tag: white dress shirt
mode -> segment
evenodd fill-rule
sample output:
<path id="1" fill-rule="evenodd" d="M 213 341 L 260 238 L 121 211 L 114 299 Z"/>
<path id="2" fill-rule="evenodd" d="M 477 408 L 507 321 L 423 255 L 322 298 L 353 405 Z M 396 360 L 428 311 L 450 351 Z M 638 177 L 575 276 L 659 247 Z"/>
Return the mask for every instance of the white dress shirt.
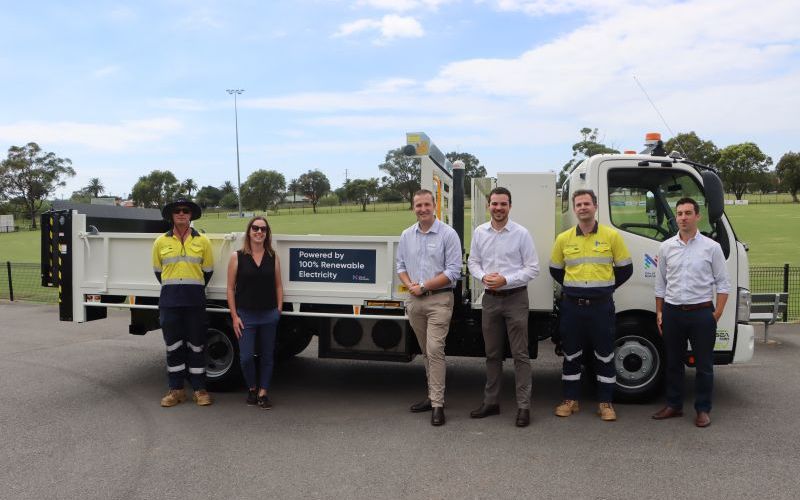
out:
<path id="1" fill-rule="evenodd" d="M 396 273 L 406 272 L 413 282 L 420 283 L 431 279 L 443 272 L 450 281 L 450 288 L 454 287 L 461 274 L 462 263 L 461 246 L 457 233 L 453 228 L 436 219 L 430 229 L 426 232 L 421 232 L 418 222 L 402 232 L 396 256 Z"/>
<path id="2" fill-rule="evenodd" d="M 539 274 L 538 258 L 531 235 L 524 227 L 508 219 L 505 226 L 498 231 L 491 226 L 491 222 L 483 223 L 473 231 L 468 266 L 471 275 L 481 281 L 486 274 L 498 273 L 506 279 L 507 283 L 497 290 L 518 288 L 524 286 Z"/>
<path id="3" fill-rule="evenodd" d="M 698 232 L 686 242 L 681 241 L 679 234 L 661 243 L 658 254 L 655 288 L 655 296 L 673 305 L 688 305 L 712 301 L 716 288 L 716 293 L 726 294 L 730 293 L 730 285 L 724 256 L 720 245 L 715 241 Z"/>

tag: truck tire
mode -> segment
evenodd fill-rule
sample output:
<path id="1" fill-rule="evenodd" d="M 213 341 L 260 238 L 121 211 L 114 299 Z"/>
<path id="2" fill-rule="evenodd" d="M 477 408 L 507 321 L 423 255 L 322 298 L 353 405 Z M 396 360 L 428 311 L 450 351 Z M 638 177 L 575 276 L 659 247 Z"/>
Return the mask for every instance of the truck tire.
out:
<path id="1" fill-rule="evenodd" d="M 663 384 L 665 363 L 663 341 L 658 333 L 654 318 L 638 316 L 624 316 L 617 319 L 616 330 L 615 355 L 614 361 L 617 381 L 615 391 L 615 399 L 620 402 L 645 402 L 651 399 L 661 391 Z"/>
<path id="2" fill-rule="evenodd" d="M 297 317 L 291 316 L 284 316 L 280 319 L 277 332 L 275 352 L 275 357 L 276 361 L 284 361 L 302 352 L 310 343 L 314 333 L 313 323 Z"/>
<path id="3" fill-rule="evenodd" d="M 208 388 L 215 391 L 233 390 L 241 387 L 242 377 L 239 359 L 239 345 L 232 328 L 228 321 L 223 320 L 209 323 L 206 353 L 206 375 Z"/>

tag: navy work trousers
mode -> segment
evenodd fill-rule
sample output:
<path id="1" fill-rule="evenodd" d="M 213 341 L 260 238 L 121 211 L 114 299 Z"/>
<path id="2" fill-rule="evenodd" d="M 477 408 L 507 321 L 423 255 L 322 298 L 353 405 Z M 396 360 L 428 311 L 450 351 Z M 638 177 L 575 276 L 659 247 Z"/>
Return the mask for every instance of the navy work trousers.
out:
<path id="1" fill-rule="evenodd" d="M 591 349 L 597 381 L 597 394 L 598 402 L 611 402 L 616 381 L 614 361 L 615 321 L 615 309 L 613 299 L 581 305 L 566 297 L 561 302 L 560 329 L 564 356 L 562 372 L 563 391 L 564 399 L 575 400 L 580 399 L 581 374 L 583 361 L 584 349 Z"/>
<path id="2" fill-rule="evenodd" d="M 667 406 L 682 410 L 685 366 L 685 358 L 687 351 L 687 339 L 691 344 L 696 366 L 695 382 L 695 402 L 694 406 L 696 411 L 710 412 L 713 386 L 713 352 L 716 339 L 716 324 L 711 307 L 688 311 L 683 310 L 679 307 L 665 303 L 662 312 L 662 330 L 666 353 L 666 386 Z"/>
<path id="3" fill-rule="evenodd" d="M 205 365 L 206 367 L 205 351 L 207 339 L 208 322 L 205 307 L 159 307 L 159 317 L 166 347 L 168 381 L 170 389 L 182 389 L 187 373 L 190 383 L 194 390 L 205 389 L 206 384 Z"/>

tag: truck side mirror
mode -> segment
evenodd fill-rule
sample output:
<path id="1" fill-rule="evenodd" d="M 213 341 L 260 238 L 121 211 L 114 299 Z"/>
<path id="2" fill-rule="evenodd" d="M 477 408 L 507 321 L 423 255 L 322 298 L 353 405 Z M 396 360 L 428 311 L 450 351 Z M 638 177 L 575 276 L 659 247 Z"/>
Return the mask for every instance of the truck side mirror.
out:
<path id="1" fill-rule="evenodd" d="M 721 217 L 724 211 L 724 191 L 722 182 L 718 175 L 712 171 L 704 170 L 701 174 L 704 186 L 709 220 L 710 223 L 716 223 Z"/>

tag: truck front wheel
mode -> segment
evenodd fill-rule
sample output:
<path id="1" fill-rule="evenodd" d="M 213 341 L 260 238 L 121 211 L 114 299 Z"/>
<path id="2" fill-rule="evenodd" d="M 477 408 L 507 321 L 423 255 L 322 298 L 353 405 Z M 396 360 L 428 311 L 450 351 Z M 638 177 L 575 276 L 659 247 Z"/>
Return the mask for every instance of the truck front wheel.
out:
<path id="1" fill-rule="evenodd" d="M 654 319 L 650 318 L 628 316 L 617 319 L 616 330 L 615 357 L 616 380 L 615 397 L 619 402 L 643 402 L 649 400 L 659 392 L 663 383 L 664 365 L 663 342 L 657 331 Z"/>
<path id="2" fill-rule="evenodd" d="M 238 388 L 241 384 L 242 378 L 239 360 L 239 345 L 231 326 L 223 322 L 209 325 L 206 352 L 206 374 L 208 387 L 213 390 L 228 390 Z"/>

